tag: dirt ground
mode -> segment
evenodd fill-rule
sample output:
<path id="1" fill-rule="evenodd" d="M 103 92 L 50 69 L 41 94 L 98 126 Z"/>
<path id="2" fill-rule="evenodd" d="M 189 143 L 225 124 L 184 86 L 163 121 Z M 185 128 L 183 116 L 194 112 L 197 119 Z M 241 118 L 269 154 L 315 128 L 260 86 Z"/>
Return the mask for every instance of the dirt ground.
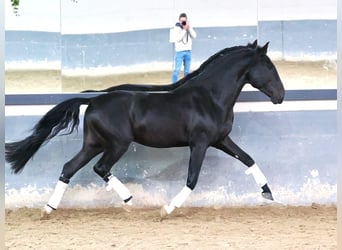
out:
<path id="1" fill-rule="evenodd" d="M 112 86 L 125 83 L 132 83 L 169 84 L 171 77 L 171 71 L 156 71 L 128 74 L 115 74 L 103 76 L 65 76 L 62 71 L 56 70 L 42 71 L 36 70 L 32 71 L 22 70 L 18 71 L 8 70 L 5 73 L 6 86 L 5 90 L 7 94 L 16 93 L 48 93 L 71 92 L 78 92 L 90 89 L 103 89 Z M 331 89 L 336 88 L 337 84 L 336 69 L 336 61 L 320 61 L 312 62 L 302 61 L 298 62 L 278 61 L 274 62 L 285 87 L 285 89 L 304 89 L 319 88 L 323 89 L 327 88 Z"/>
<path id="2" fill-rule="evenodd" d="M 129 213 L 120 208 L 86 209 L 60 209 L 50 216 L 50 220 L 39 220 L 40 210 L 24 208 L 14 210 L 7 210 L 5 227 L 6 231 L 5 240 L 6 249 L 95 249 L 245 249 L 281 250 L 292 249 L 310 250 L 319 249 L 337 249 L 336 214 L 336 207 L 315 205 L 306 207 L 282 207 L 268 206 L 217 208 L 180 208 L 164 220 L 160 220 L 159 213 L 159 208 L 137 209 Z"/>

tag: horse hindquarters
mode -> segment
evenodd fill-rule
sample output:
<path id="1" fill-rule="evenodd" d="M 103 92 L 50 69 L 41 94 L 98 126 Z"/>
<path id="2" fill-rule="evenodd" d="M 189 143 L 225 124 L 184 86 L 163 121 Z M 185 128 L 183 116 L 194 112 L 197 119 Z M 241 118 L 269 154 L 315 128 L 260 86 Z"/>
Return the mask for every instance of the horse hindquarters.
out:
<path id="1" fill-rule="evenodd" d="M 130 124 L 129 113 L 127 108 L 127 99 L 123 98 L 117 97 L 112 97 L 109 101 L 98 106 L 97 103 L 90 105 L 86 113 L 85 122 L 84 141 L 91 144 L 95 144 L 102 149 L 103 154 L 97 163 L 93 167 L 94 171 L 107 183 L 107 191 L 115 190 L 123 201 L 124 204 L 132 205 L 132 196 L 130 192 L 121 181 L 109 172 L 113 166 L 122 156 L 127 150 L 133 138 Z M 123 104 L 122 99 L 126 100 Z"/>
<path id="2" fill-rule="evenodd" d="M 114 189 L 124 201 L 129 202 L 131 198 L 131 194 L 117 178 L 110 173 L 110 170 L 115 163 L 127 149 L 130 142 L 116 127 L 119 123 L 115 118 L 117 114 L 119 118 L 123 118 L 124 112 L 118 112 L 116 108 L 110 109 L 103 103 L 99 103 L 102 105 L 97 105 L 97 102 L 102 102 L 105 97 L 101 96 L 94 105 L 91 101 L 86 111 L 84 118 L 84 125 L 83 146 L 79 153 L 68 162 L 64 166 L 54 192 L 49 201 L 42 211 L 42 218 L 47 218 L 47 215 L 57 208 L 62 198 L 70 179 L 95 156 L 103 151 L 103 154 L 99 160 L 94 166 L 94 170 L 102 179 L 108 183 L 108 189 Z M 127 140 L 120 140 L 120 135 Z"/>

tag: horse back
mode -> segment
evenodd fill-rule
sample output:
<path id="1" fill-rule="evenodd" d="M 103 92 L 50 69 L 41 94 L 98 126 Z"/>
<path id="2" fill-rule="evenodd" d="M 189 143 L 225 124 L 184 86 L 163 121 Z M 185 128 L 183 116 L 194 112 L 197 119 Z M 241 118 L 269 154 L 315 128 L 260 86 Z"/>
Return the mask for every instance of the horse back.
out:
<path id="1" fill-rule="evenodd" d="M 189 110 L 191 106 L 190 102 L 186 96 L 173 93 L 152 93 L 128 91 L 117 91 L 94 98 L 88 107 L 85 115 L 85 119 L 88 129 L 96 128 L 96 131 L 102 131 L 103 137 L 114 138 L 121 140 L 131 140 L 148 146 L 159 147 L 185 146 L 188 142 L 189 127 L 190 123 Z"/>

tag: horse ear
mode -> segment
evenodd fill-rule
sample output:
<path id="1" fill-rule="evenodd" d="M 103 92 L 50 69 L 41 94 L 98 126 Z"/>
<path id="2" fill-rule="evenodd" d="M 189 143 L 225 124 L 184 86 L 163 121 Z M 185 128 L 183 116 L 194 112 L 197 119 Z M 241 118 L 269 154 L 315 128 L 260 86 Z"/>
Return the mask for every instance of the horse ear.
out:
<path id="1" fill-rule="evenodd" d="M 262 54 L 266 54 L 268 49 L 269 42 L 268 42 L 260 49 L 260 53 Z"/>
<path id="2" fill-rule="evenodd" d="M 257 40 L 256 40 L 252 43 L 248 43 L 247 47 L 254 49 L 258 48 L 257 47 Z"/>

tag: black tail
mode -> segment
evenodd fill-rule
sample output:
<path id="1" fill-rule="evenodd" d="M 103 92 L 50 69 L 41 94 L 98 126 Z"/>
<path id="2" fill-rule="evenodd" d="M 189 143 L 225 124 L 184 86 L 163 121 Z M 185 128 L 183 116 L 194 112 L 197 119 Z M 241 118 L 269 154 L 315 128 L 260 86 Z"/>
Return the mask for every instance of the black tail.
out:
<path id="1" fill-rule="evenodd" d="M 47 141 L 55 136 L 61 131 L 68 128 L 67 134 L 72 133 L 74 129 L 78 127 L 79 121 L 79 111 L 80 105 L 89 103 L 90 99 L 84 98 L 74 98 L 65 101 L 57 105 L 44 115 L 35 126 L 31 135 L 24 139 L 17 142 L 5 143 L 5 160 L 12 165 L 11 168 L 14 173 L 18 173 L 21 172 L 27 162 L 38 150 L 45 141 Z"/>

